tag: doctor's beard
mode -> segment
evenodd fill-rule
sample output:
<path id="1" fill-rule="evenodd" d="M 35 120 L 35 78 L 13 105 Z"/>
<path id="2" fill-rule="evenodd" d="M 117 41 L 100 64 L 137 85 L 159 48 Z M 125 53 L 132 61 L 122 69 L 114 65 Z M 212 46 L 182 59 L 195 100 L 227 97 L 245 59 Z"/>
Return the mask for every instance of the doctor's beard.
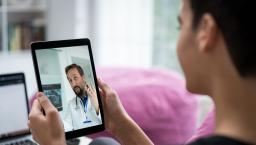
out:
<path id="1" fill-rule="evenodd" d="M 84 96 L 84 90 L 78 86 L 75 86 L 73 89 L 73 90 L 77 96 L 81 97 Z"/>

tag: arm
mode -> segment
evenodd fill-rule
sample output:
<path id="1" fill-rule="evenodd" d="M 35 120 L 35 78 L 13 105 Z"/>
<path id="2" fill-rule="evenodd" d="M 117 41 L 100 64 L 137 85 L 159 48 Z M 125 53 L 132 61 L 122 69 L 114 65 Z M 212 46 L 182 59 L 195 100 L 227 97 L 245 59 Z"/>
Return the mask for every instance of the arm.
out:
<path id="1" fill-rule="evenodd" d="M 146 136 L 142 130 L 130 117 L 124 109 L 117 95 L 117 93 L 106 84 L 100 80 L 98 80 L 102 102 L 106 127 L 108 131 L 109 131 L 124 145 L 131 145 L 129 144 L 138 145 L 153 145 L 153 144 L 150 139 Z"/>

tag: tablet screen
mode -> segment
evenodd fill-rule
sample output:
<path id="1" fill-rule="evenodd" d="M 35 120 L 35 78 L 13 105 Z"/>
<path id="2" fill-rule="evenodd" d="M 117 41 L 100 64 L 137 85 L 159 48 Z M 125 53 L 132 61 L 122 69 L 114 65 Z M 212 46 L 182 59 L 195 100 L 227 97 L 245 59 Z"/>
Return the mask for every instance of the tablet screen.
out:
<path id="1" fill-rule="evenodd" d="M 100 101 L 99 103 L 98 91 L 93 61 L 90 53 L 89 45 L 73 46 L 64 47 L 56 45 L 56 49 L 50 45 L 49 46 L 50 48 L 43 47 L 49 45 L 45 45 L 40 48 L 35 45 L 33 50 L 33 45 L 32 45 L 34 61 L 36 64 L 38 79 L 39 83 L 39 87 L 50 100 L 59 112 L 64 125 L 65 132 L 68 132 L 87 128 L 91 128 L 102 124 L 102 115 Z"/>

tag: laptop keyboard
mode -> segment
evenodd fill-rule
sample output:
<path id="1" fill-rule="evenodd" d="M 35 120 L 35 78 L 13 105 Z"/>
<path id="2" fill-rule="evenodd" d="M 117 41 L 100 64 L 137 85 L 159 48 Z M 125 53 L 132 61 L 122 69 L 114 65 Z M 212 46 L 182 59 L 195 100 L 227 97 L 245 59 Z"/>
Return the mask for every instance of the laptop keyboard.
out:
<path id="1" fill-rule="evenodd" d="M 28 139 L 24 139 L 26 140 L 21 140 L 13 142 L 7 143 L 4 145 L 38 145 L 36 143 Z"/>
<path id="2" fill-rule="evenodd" d="M 36 145 L 38 144 L 33 141 L 29 139 L 24 139 L 22 140 L 18 140 L 6 143 L 0 143 L 0 145 Z M 67 145 L 79 145 L 80 141 L 79 139 L 75 138 L 76 139 L 71 139 L 66 141 Z"/>
<path id="3" fill-rule="evenodd" d="M 79 145 L 80 141 L 79 139 L 75 138 L 74 139 L 70 139 L 66 141 L 66 144 L 69 145 Z"/>

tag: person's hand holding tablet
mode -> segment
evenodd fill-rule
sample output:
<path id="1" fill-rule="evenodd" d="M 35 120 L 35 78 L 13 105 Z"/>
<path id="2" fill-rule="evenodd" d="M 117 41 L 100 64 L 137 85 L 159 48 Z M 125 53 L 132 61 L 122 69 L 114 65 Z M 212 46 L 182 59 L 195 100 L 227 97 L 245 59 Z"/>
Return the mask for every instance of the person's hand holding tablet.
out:
<path id="1" fill-rule="evenodd" d="M 29 117 L 28 125 L 33 136 L 33 139 L 39 143 L 41 145 L 52 145 L 56 144 L 61 145 L 65 145 L 66 143 L 65 139 L 64 128 L 57 110 L 43 93 L 37 93 L 30 112 Z"/>

